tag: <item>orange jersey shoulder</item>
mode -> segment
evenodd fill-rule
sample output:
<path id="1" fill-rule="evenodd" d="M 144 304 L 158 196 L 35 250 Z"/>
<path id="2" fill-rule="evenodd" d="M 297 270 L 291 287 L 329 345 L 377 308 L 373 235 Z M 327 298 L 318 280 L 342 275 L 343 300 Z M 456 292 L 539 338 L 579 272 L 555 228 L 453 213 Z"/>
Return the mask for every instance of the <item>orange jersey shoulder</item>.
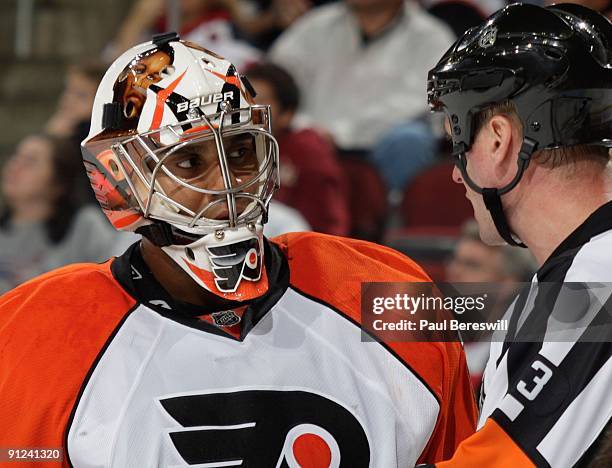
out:
<path id="1" fill-rule="evenodd" d="M 288 260 L 290 275 L 290 285 L 299 291 L 340 311 L 354 322 L 361 324 L 360 300 L 362 284 L 372 282 L 404 283 L 404 284 L 428 282 L 432 281 L 419 265 L 404 255 L 387 247 L 364 241 L 310 232 L 283 235 L 272 240 L 281 248 Z"/>
<path id="2" fill-rule="evenodd" d="M 319 293 L 325 293 L 327 288 L 335 290 L 334 283 L 340 281 L 344 284 L 349 282 L 380 281 L 398 282 L 407 281 L 432 281 L 419 265 L 404 255 L 392 249 L 366 241 L 334 236 L 312 232 L 286 234 L 272 239 L 283 251 L 288 259 L 292 273 L 291 282 L 297 286 L 311 284 L 310 280 L 317 279 Z"/>
<path id="3" fill-rule="evenodd" d="M 63 446 L 64 431 L 69 420 L 74 403 L 89 370 L 107 341 L 135 303 L 112 277 L 109 261 L 101 265 L 88 264 L 73 265 L 56 270 L 29 281 L 0 297 L 0 425 L 11 430 L 0 430 L 0 447 L 46 447 L 59 448 Z"/>
<path id="4" fill-rule="evenodd" d="M 403 254 L 386 247 L 364 241 L 313 233 L 291 233 L 272 239 L 283 251 L 288 259 L 290 272 L 290 285 L 302 293 L 327 304 L 355 322 L 361 325 L 361 284 L 367 282 L 386 282 L 407 283 L 430 282 L 430 278 L 418 264 Z M 459 442 L 474 432 L 477 412 L 462 347 L 459 342 L 388 342 L 383 344 L 416 373 L 434 394 L 440 404 L 440 412 L 434 433 L 419 462 L 430 462 L 441 460 L 453 453 Z"/>

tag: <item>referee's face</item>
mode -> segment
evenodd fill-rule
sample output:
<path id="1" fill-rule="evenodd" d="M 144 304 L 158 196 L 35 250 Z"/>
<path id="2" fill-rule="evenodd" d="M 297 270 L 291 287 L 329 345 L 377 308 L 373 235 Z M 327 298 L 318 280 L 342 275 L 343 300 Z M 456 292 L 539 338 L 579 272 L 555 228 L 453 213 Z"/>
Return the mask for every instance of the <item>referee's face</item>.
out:
<path id="1" fill-rule="evenodd" d="M 495 147 L 495 143 L 485 127 L 476 136 L 470 149 L 466 154 L 466 164 L 467 172 L 473 181 L 480 187 L 495 187 L 500 186 L 497 180 L 495 159 L 492 157 L 491 148 Z M 468 186 L 464 180 L 459 169 L 455 165 L 452 175 L 453 181 L 461 184 L 465 187 L 466 197 L 472 205 L 474 212 L 474 217 L 478 224 L 479 228 L 480 236 L 483 242 L 489 245 L 503 245 L 505 242 L 499 234 L 494 224 L 490 214 L 486 208 L 481 194 L 477 193 Z M 447 121 L 445 127 L 448 133 L 450 128 Z"/>

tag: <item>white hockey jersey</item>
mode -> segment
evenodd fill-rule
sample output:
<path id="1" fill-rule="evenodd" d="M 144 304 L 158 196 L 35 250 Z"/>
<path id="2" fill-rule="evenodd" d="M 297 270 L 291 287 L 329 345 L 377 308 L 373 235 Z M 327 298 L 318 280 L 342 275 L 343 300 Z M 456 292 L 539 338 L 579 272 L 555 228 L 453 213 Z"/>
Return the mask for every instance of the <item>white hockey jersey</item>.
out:
<path id="1" fill-rule="evenodd" d="M 0 301 L 0 418 L 2 447 L 64 447 L 64 465 L 79 467 L 309 467 L 405 467 L 449 457 L 460 441 L 474 431 L 475 411 L 464 357 L 459 343 L 391 343 L 362 341 L 359 307 L 360 286 L 363 281 L 428 281 L 427 277 L 417 265 L 396 252 L 368 243 L 310 233 L 284 236 L 266 244 L 265 261 L 271 291 L 248 305 L 213 311 L 175 301 L 158 285 L 136 248 L 102 265 L 77 265 L 49 273 L 7 294 Z"/>

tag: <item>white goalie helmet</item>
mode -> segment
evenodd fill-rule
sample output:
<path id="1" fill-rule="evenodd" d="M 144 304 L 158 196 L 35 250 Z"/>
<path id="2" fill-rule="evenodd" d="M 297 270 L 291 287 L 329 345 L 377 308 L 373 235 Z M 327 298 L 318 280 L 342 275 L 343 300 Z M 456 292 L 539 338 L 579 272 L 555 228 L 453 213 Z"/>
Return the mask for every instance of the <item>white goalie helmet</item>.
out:
<path id="1" fill-rule="evenodd" d="M 246 300 L 262 295 L 268 288 L 263 259 L 263 225 L 266 221 L 269 202 L 279 184 L 277 143 L 271 133 L 270 106 L 254 105 L 254 92 L 247 80 L 239 75 L 232 64 L 210 51 L 179 39 L 175 33 L 155 36 L 153 41 L 133 47 L 118 58 L 105 74 L 95 97 L 90 132 L 82 144 L 84 162 L 96 196 L 106 216 L 117 229 L 141 233 L 161 248 L 198 284 L 216 295 L 233 300 Z"/>

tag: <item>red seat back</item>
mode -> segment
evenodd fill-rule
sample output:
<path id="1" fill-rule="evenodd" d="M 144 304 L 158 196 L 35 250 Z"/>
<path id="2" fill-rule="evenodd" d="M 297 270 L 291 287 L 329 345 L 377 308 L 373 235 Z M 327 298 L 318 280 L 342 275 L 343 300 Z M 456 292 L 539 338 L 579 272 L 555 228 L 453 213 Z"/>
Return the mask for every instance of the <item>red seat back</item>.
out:
<path id="1" fill-rule="evenodd" d="M 351 222 L 351 237 L 374 241 L 381 241 L 384 230 L 388 211 L 386 187 L 376 168 L 364 159 L 357 157 L 345 156 L 339 159 L 348 182 L 348 197 Z"/>
<path id="2" fill-rule="evenodd" d="M 418 227 L 450 227 L 459 229 L 464 222 L 473 217 L 473 210 L 470 203 L 466 198 L 464 185 L 455 183 L 452 178 L 453 163 L 444 161 L 427 169 L 412 180 L 406 188 L 401 207 L 404 226 L 411 228 Z"/>

